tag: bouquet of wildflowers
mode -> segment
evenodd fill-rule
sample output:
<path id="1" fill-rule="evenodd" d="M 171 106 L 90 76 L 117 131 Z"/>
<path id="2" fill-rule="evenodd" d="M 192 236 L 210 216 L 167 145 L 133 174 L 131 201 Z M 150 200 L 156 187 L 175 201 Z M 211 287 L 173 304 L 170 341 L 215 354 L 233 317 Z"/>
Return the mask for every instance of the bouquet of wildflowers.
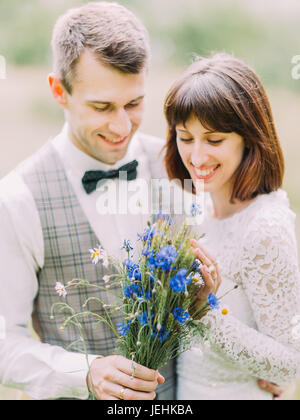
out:
<path id="1" fill-rule="evenodd" d="M 200 307 L 197 301 L 197 293 L 204 283 L 201 273 L 202 263 L 195 258 L 190 242 L 191 238 L 189 226 L 185 222 L 179 231 L 173 229 L 170 217 L 160 215 L 154 224 L 149 223 L 144 233 L 138 236 L 139 250 L 135 252 L 129 241 L 124 240 L 123 249 L 127 254 L 127 258 L 121 262 L 108 257 L 104 249 L 99 248 L 91 250 L 91 256 L 94 264 L 103 263 L 106 267 L 111 262 L 117 269 L 118 275 L 106 276 L 105 280 L 107 291 L 117 285 L 121 291 L 117 305 L 107 305 L 96 296 L 87 300 L 96 299 L 105 309 L 107 317 L 105 318 L 87 311 L 75 313 L 73 309 L 64 303 L 54 304 L 53 311 L 58 304 L 59 311 L 68 310 L 70 314 L 66 319 L 62 327 L 64 329 L 70 324 L 77 325 L 79 332 L 83 332 L 81 322 L 84 316 L 96 315 L 97 322 L 104 322 L 112 328 L 117 338 L 118 347 L 115 352 L 146 367 L 156 370 L 161 368 L 178 355 L 189 349 L 195 335 L 206 336 L 207 330 L 201 322 L 201 318 L 209 309 L 218 307 L 218 299 L 211 294 L 206 304 Z M 78 287 L 82 286 L 101 287 L 89 283 L 87 280 L 75 279 L 64 286 L 57 282 L 56 289 L 61 296 L 65 297 L 67 293 L 66 288 L 74 286 Z M 122 321 L 117 327 L 112 323 L 110 313 L 117 310 L 122 313 Z M 88 306 L 88 300 L 83 306 Z"/>
<path id="2" fill-rule="evenodd" d="M 195 259 L 190 243 L 189 228 L 185 223 L 178 233 L 173 232 L 171 227 L 172 223 L 169 217 L 160 217 L 155 224 L 149 226 L 139 239 L 142 243 L 142 250 L 137 262 L 130 258 L 130 254 L 133 249 L 126 240 L 123 247 L 128 252 L 128 257 L 120 268 L 120 277 L 123 294 L 123 308 L 124 318 L 119 327 L 120 337 L 118 341 L 120 353 L 127 358 L 133 359 L 138 363 L 155 370 L 160 368 L 186 350 L 190 345 L 194 334 L 205 334 L 205 327 L 196 319 L 209 308 L 209 303 L 196 311 L 197 293 L 203 283 L 200 261 Z"/>

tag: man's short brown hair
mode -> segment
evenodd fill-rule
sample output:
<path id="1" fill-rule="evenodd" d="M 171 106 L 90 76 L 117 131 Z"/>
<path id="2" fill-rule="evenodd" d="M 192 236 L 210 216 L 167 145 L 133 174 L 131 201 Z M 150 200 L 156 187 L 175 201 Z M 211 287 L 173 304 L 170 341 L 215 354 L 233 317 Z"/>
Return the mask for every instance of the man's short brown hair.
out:
<path id="1" fill-rule="evenodd" d="M 109 65 L 118 70 L 125 73 L 137 74 L 146 67 L 150 53 L 149 39 L 147 30 L 142 23 L 134 14 L 124 7 L 116 3 L 102 2 L 94 2 L 75 9 L 71 9 L 59 18 L 54 28 L 52 39 L 52 47 L 54 63 L 54 71 L 70 94 L 72 93 L 72 82 L 76 76 L 76 65 L 84 49 L 88 48 L 102 63 Z"/>

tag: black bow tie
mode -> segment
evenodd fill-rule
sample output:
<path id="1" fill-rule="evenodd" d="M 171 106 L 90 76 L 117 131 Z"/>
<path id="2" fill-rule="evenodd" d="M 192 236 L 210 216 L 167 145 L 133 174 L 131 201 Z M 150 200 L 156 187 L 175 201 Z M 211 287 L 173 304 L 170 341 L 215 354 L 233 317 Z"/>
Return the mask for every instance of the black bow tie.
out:
<path id="1" fill-rule="evenodd" d="M 103 179 L 108 179 L 119 178 L 120 171 L 127 172 L 127 181 L 131 181 L 137 179 L 137 170 L 138 162 L 135 160 L 115 170 L 105 171 L 87 171 L 84 175 L 82 179 L 82 184 L 87 194 L 91 194 L 92 192 L 96 190 L 98 182 Z"/>

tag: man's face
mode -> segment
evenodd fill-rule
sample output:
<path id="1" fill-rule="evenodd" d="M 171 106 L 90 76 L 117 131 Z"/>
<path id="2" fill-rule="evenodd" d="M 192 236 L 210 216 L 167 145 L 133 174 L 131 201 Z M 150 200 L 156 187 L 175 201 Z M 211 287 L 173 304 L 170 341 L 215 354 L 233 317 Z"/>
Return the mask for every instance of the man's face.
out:
<path id="1" fill-rule="evenodd" d="M 146 69 L 137 74 L 125 74 L 99 62 L 91 52 L 85 50 L 76 67 L 76 77 L 72 84 L 72 95 L 67 94 L 67 103 L 65 107 L 65 115 L 70 128 L 70 135 L 74 144 L 82 151 L 96 159 L 107 164 L 114 164 L 123 158 L 127 150 L 132 137 L 139 127 L 143 114 L 145 90 L 145 83 Z"/>

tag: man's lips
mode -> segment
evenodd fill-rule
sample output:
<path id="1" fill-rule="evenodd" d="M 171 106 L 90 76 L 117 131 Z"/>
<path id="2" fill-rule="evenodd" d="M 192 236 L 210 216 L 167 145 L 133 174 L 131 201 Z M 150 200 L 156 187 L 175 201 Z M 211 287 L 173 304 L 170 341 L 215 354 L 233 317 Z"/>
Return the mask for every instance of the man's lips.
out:
<path id="1" fill-rule="evenodd" d="M 98 134 L 98 138 L 99 136 L 101 140 L 112 146 L 119 146 L 123 144 L 128 140 L 129 136 L 123 137 L 122 139 L 118 140 L 114 140 L 107 138 L 100 134 Z"/>

